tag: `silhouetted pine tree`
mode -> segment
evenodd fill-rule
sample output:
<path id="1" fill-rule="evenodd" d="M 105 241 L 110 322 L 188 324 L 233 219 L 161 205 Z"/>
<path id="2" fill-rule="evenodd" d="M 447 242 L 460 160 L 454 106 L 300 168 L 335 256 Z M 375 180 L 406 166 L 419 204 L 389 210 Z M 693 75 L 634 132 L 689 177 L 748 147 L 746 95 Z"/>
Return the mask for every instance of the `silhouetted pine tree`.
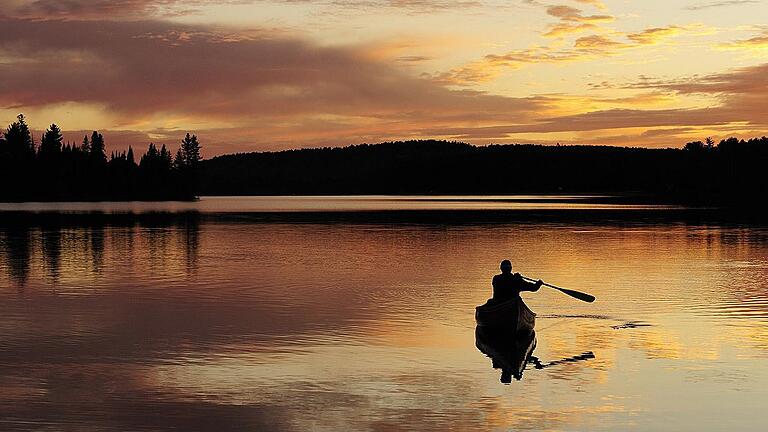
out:
<path id="1" fill-rule="evenodd" d="M 0 150 L 3 160 L 0 164 L 0 179 L 3 185 L 5 199 L 22 200 L 34 192 L 36 176 L 34 171 L 35 147 L 31 133 L 22 114 L 17 115 L 17 121 L 8 126 L 4 133 L 4 139 Z"/>
<path id="2" fill-rule="evenodd" d="M 175 165 L 178 171 L 178 178 L 179 188 L 185 191 L 190 198 L 197 195 L 199 187 L 199 166 L 202 158 L 200 153 L 201 147 L 196 136 L 187 133 L 182 141 L 181 146 L 176 156 Z"/>
<path id="3" fill-rule="evenodd" d="M 202 158 L 200 154 L 201 147 L 195 134 L 191 136 L 188 132 L 182 142 L 182 144 L 180 149 L 182 153 L 184 161 L 184 166 L 192 168 L 197 167 Z"/>
<path id="4" fill-rule="evenodd" d="M 60 128 L 55 124 L 51 124 L 42 136 L 38 151 L 38 184 L 36 185 L 40 196 L 45 199 L 54 199 L 59 198 L 64 190 L 64 186 L 62 183 L 63 166 L 62 161 L 62 141 L 63 139 Z"/>
<path id="5" fill-rule="evenodd" d="M 163 144 L 160 151 L 160 162 L 162 171 L 170 172 L 172 165 L 172 160 L 170 151 L 166 148 L 165 144 Z"/>
<path id="6" fill-rule="evenodd" d="M 81 146 L 71 143 L 63 144 L 61 129 L 53 123 L 42 136 L 39 148 L 36 153 L 34 140 L 23 115 L 19 115 L 16 122 L 0 133 L 0 200 L 93 200 L 116 199 L 180 199 L 188 197 L 188 192 L 179 180 L 178 164 L 174 163 L 171 151 L 164 145 L 160 148 L 151 143 L 137 166 L 132 145 L 125 151 L 112 151 L 108 161 L 106 155 L 106 145 L 103 136 L 96 131 L 84 137 Z"/>
<path id="7" fill-rule="evenodd" d="M 38 151 L 38 156 L 41 161 L 48 160 L 56 160 L 59 156 L 61 154 L 63 137 L 60 128 L 55 124 L 51 124 L 49 128 L 45 132 L 42 137 Z"/>
<path id="8" fill-rule="evenodd" d="M 81 144 L 80 149 L 81 152 L 86 155 L 90 153 L 91 147 L 90 142 L 87 135 L 85 135 Z"/>
<path id="9" fill-rule="evenodd" d="M 96 131 L 93 131 L 91 136 L 90 147 L 90 154 L 91 158 L 95 163 L 99 164 L 103 164 L 107 160 L 105 150 L 105 143 L 102 135 Z"/>
<path id="10" fill-rule="evenodd" d="M 140 180 L 140 190 L 143 195 L 151 199 L 161 199 L 168 194 L 168 189 L 167 184 L 170 178 L 170 154 L 164 144 L 159 151 L 154 143 L 150 143 L 147 151 L 142 157 L 139 164 Z"/>
<path id="11" fill-rule="evenodd" d="M 11 157 L 15 158 L 19 161 L 25 160 L 30 161 L 34 158 L 35 152 L 35 145 L 30 131 L 26 123 L 23 114 L 17 115 L 17 121 L 12 123 L 7 129 L 4 134 L 6 143 L 9 147 L 9 152 Z"/>
<path id="12" fill-rule="evenodd" d="M 184 157 L 181 148 L 179 148 L 176 153 L 175 157 L 174 158 L 173 165 L 174 169 L 179 170 L 183 169 L 185 165 Z"/>

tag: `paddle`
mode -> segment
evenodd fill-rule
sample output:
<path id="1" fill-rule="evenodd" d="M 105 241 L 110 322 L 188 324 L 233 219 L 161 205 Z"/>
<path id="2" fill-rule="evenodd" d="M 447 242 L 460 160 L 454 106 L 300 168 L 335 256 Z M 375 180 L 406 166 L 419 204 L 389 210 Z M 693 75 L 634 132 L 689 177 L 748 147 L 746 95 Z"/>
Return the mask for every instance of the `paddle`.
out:
<path id="1" fill-rule="evenodd" d="M 552 285 L 547 283 L 543 283 L 543 285 L 552 288 L 559 290 L 565 294 L 580 300 L 587 302 L 594 302 L 596 298 L 589 294 L 573 290 L 563 288 Z M 527 277 L 521 275 L 523 279 L 533 282 L 535 282 L 538 280 Z"/>

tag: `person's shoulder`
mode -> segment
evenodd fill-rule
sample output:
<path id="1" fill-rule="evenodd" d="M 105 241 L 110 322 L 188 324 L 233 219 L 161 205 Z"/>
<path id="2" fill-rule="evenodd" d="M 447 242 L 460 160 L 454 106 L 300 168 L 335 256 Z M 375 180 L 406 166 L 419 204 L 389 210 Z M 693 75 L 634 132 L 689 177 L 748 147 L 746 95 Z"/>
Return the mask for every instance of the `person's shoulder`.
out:
<path id="1" fill-rule="evenodd" d="M 520 273 L 513 273 L 511 277 L 517 280 L 522 280 L 522 277 Z"/>

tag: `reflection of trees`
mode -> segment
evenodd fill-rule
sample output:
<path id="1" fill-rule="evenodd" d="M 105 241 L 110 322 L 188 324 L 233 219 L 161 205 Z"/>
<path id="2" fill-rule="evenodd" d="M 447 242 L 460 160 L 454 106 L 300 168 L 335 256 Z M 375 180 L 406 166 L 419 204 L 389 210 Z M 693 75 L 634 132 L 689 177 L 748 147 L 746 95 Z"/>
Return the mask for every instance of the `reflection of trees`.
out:
<path id="1" fill-rule="evenodd" d="M 59 280 L 61 261 L 61 248 L 62 230 L 60 226 L 50 226 L 41 230 L 41 240 L 43 257 L 48 274 L 55 282 Z"/>
<path id="2" fill-rule="evenodd" d="M 199 257 L 198 252 L 200 240 L 200 217 L 198 212 L 185 212 L 177 214 L 172 218 L 153 218 L 142 223 L 140 232 L 147 236 L 146 241 L 148 249 L 147 254 L 150 270 L 163 271 L 169 270 L 174 261 L 184 267 L 186 273 L 191 274 L 195 272 L 198 266 Z"/>
<path id="3" fill-rule="evenodd" d="M 87 275 L 109 277 L 116 274 L 135 273 L 147 269 L 166 274 L 176 272 L 194 274 L 198 267 L 200 240 L 200 214 L 191 212 L 143 215 L 119 215 L 99 214 L 78 215 L 77 219 L 56 215 L 24 215 L 29 221 L 12 220 L 0 233 L 0 259 L 11 280 L 25 286 L 31 278 L 45 278 L 57 284 L 66 274 L 80 280 Z M 34 251 L 40 251 L 38 265 L 34 261 Z"/>
<path id="4" fill-rule="evenodd" d="M 195 213 L 188 213 L 180 224 L 180 239 L 182 242 L 184 247 L 185 253 L 184 257 L 186 266 L 186 270 L 188 274 L 192 274 L 196 272 L 198 265 L 199 256 L 198 254 L 200 238 L 199 214 Z"/>
<path id="5" fill-rule="evenodd" d="M 105 230 L 103 225 L 97 225 L 91 227 L 89 231 L 89 241 L 92 260 L 92 268 L 95 273 L 101 273 L 103 268 L 104 260 L 104 244 Z"/>
<path id="6" fill-rule="evenodd" d="M 166 267 L 169 256 L 169 245 L 171 233 L 170 224 L 166 221 L 157 221 L 148 225 L 143 225 L 141 232 L 147 236 L 147 244 L 148 250 L 146 255 L 148 259 L 149 268 L 154 271 L 163 271 Z"/>
<path id="7" fill-rule="evenodd" d="M 25 224 L 18 224 L 7 228 L 5 232 L 5 245 L 3 249 L 5 250 L 7 264 L 10 278 L 21 286 L 25 285 L 29 276 L 30 268 L 30 263 L 32 256 L 32 249 L 31 245 L 32 241 L 31 230 L 30 226 Z"/>

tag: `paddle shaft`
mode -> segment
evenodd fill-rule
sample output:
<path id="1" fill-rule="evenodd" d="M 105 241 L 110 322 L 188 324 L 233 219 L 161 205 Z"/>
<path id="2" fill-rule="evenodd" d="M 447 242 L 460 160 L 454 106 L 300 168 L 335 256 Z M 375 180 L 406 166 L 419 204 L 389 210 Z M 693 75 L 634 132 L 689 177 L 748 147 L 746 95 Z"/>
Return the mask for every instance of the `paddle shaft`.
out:
<path id="1" fill-rule="evenodd" d="M 556 289 L 568 295 L 583 301 L 588 302 L 592 302 L 596 299 L 592 295 L 577 291 L 563 288 L 550 284 L 542 282 L 541 284 L 551 288 Z M 532 282 L 536 282 L 538 280 L 527 277 L 520 275 L 524 279 Z"/>

